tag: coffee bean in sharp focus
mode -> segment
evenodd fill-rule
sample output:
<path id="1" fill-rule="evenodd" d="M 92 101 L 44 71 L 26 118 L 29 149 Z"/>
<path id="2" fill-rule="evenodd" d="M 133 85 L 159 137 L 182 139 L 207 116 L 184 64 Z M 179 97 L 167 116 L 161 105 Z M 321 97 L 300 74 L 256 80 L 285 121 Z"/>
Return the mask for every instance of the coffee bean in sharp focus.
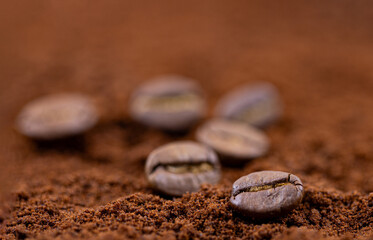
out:
<path id="1" fill-rule="evenodd" d="M 269 219 L 279 217 L 287 213 L 296 207 L 301 202 L 303 195 L 303 186 L 301 180 L 296 176 L 289 173 L 278 171 L 261 171 L 252 173 L 246 176 L 244 176 L 235 181 L 233 185 L 232 195 L 230 199 L 230 204 L 235 210 L 243 215 L 258 219 Z"/>
<path id="2" fill-rule="evenodd" d="M 130 103 L 130 108 L 131 116 L 136 120 L 148 126 L 170 131 L 182 131 L 189 128 L 205 115 L 205 101 L 200 88 L 193 80 L 185 77 L 174 75 L 167 75 L 156 78 L 141 86 L 132 96 Z"/>
<path id="3" fill-rule="evenodd" d="M 205 123 L 197 129 L 196 136 L 199 142 L 203 143 L 215 150 L 219 155 L 221 160 L 226 163 L 229 164 L 243 163 L 251 159 L 263 156 L 269 150 L 269 141 L 265 134 L 260 130 L 250 126 L 247 124 L 236 121 L 221 119 L 212 119 Z"/>
<path id="4" fill-rule="evenodd" d="M 216 184 L 220 180 L 221 174 L 220 165 L 217 156 L 214 151 L 201 144 L 190 141 L 181 141 L 179 142 L 169 143 L 154 150 L 148 157 L 146 162 L 145 171 L 148 180 L 155 189 L 163 193 L 174 196 L 180 196 L 185 193 L 198 191 L 202 183 Z"/>
<path id="5" fill-rule="evenodd" d="M 282 106 L 277 89 L 271 83 L 259 83 L 242 86 L 230 92 L 219 101 L 215 110 L 215 115 L 218 117 L 242 121 L 257 127 L 265 127 L 276 121 L 280 116 L 282 112 Z"/>
<path id="6" fill-rule="evenodd" d="M 36 99 L 25 105 L 19 114 L 17 120 L 17 127 L 19 132 L 26 136 L 39 140 L 53 140 L 78 135 L 88 130 L 94 126 L 98 119 L 98 112 L 92 101 L 84 95 L 72 93 L 66 93 L 62 94 L 57 94 L 49 95 Z"/>

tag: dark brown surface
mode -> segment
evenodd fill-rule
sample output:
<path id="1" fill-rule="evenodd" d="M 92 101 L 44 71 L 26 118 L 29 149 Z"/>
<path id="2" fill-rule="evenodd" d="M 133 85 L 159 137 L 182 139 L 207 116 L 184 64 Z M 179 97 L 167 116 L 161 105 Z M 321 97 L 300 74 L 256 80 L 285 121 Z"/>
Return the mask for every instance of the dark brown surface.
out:
<path id="1" fill-rule="evenodd" d="M 54 238 L 57 234 L 61 239 L 82 238 L 86 239 L 155 238 L 228 238 L 232 237 L 274 239 L 366 238 L 373 233 L 373 182 L 372 178 L 373 170 L 373 36 L 372 32 L 373 8 L 371 1 L 287 1 L 233 1 L 224 3 L 219 1 L 161 1 L 61 1 L 2 1 L 0 20 L 1 35 L 0 42 L 0 175 L 1 189 L 0 234 L 5 238 Z M 175 73 L 198 79 L 208 95 L 210 111 L 219 97 L 234 87 L 250 81 L 267 80 L 278 86 L 285 103 L 285 115 L 282 121 L 267 131 L 273 146 L 267 157 L 254 160 L 241 169 L 223 168 L 223 180 L 217 187 L 207 186 L 200 192 L 172 200 L 157 196 L 149 188 L 144 175 L 144 159 L 155 147 L 175 139 L 192 139 L 192 132 L 183 137 L 169 135 L 140 126 L 129 119 L 127 112 L 128 97 L 133 88 L 148 78 L 165 73 Z M 35 145 L 14 132 L 13 126 L 17 113 L 26 102 L 40 95 L 62 91 L 79 91 L 96 97 L 103 110 L 103 121 L 83 139 Z M 256 170 L 281 170 L 298 175 L 305 186 L 305 197 L 301 206 L 282 219 L 262 224 L 246 221 L 233 214 L 228 205 L 232 183 L 239 177 Z"/>

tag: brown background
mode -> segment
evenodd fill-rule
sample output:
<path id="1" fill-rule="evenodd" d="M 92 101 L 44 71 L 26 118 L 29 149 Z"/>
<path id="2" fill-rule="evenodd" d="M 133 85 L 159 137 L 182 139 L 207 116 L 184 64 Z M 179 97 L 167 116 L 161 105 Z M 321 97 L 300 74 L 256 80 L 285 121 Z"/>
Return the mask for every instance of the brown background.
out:
<path id="1" fill-rule="evenodd" d="M 312 239 L 322 235 L 355 237 L 372 235 L 372 219 L 373 163 L 373 28 L 373 5 L 370 1 L 104 1 L 49 0 L 45 1 L 1 1 L 0 20 L 0 199 L 4 206 L 0 212 L 1 233 L 8 238 L 38 237 L 40 232 L 58 234 L 65 238 L 78 237 L 108 237 L 178 237 L 222 237 L 295 238 L 305 235 Z M 185 136 L 171 136 L 141 126 L 131 121 L 127 113 L 127 100 L 130 93 L 140 82 L 163 73 L 175 73 L 192 77 L 199 81 L 207 93 L 211 110 L 219 97 L 235 86 L 257 80 L 269 81 L 278 86 L 285 104 L 285 117 L 268 131 L 273 146 L 269 156 L 249 162 L 244 169 L 225 168 L 222 183 L 215 188 L 208 186 L 201 193 L 189 195 L 173 202 L 155 197 L 145 181 L 143 170 L 144 160 L 149 152 L 157 146 L 176 139 L 193 139 L 193 131 Z M 102 122 L 82 139 L 45 146 L 38 146 L 14 132 L 14 120 L 21 107 L 30 100 L 41 95 L 63 91 L 79 91 L 95 97 L 103 111 Z M 258 225 L 231 215 L 230 210 L 226 205 L 231 185 L 236 178 L 253 171 L 266 169 L 283 170 L 297 174 L 305 183 L 306 197 L 300 208 L 285 218 L 270 224 Z M 100 224 L 91 228 L 81 221 L 81 211 L 98 211 L 104 207 L 115 208 L 115 214 L 127 216 L 124 221 L 97 217 L 86 221 Z M 148 200 L 159 215 L 171 210 L 170 216 L 164 218 L 170 225 L 155 225 L 149 230 L 145 223 L 161 221 L 161 217 L 152 215 L 136 197 Z M 137 192 L 133 208 L 141 212 L 130 217 L 121 204 L 132 206 L 127 198 L 118 200 L 114 205 L 110 202 Z M 172 214 L 178 206 L 179 200 L 190 210 L 179 219 Z M 223 209 L 220 216 L 203 215 L 204 223 L 192 217 L 201 211 L 213 212 Z M 50 205 L 58 214 L 45 214 L 41 209 Z M 173 229 L 179 220 L 186 229 Z M 216 230 L 207 229 L 212 223 Z"/>

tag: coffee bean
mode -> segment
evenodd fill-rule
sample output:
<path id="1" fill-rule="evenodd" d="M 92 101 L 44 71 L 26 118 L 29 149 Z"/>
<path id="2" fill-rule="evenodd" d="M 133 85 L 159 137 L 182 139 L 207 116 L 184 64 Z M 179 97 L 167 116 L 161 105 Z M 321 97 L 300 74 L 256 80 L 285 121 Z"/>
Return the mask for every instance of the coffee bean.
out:
<path id="1" fill-rule="evenodd" d="M 92 101 L 88 98 L 79 94 L 56 94 L 42 97 L 32 101 L 24 106 L 17 118 L 17 127 L 20 133 L 32 138 L 40 140 L 50 140 L 73 136 L 84 132 L 93 127 L 96 123 L 98 119 L 98 113 Z"/>
<path id="2" fill-rule="evenodd" d="M 157 78 L 143 85 L 133 94 L 130 104 L 130 111 L 133 118 L 138 121 L 148 126 L 173 131 L 185 130 L 189 128 L 205 115 L 205 101 L 202 95 L 200 87 L 192 80 L 185 77 L 170 75 Z"/>
<path id="3" fill-rule="evenodd" d="M 230 201 L 231 206 L 237 211 L 243 215 L 258 219 L 267 219 L 281 216 L 287 213 L 296 207 L 301 202 L 303 195 L 303 186 L 301 180 L 296 176 L 289 173 L 278 171 L 258 171 L 242 177 L 233 183 L 232 195 Z"/>
<path id="4" fill-rule="evenodd" d="M 218 119 L 214 119 L 207 122 L 198 128 L 196 135 L 198 141 L 207 145 L 216 151 L 219 155 L 221 160 L 225 161 L 227 164 L 232 163 L 240 163 L 245 162 L 250 159 L 260 157 L 267 153 L 269 146 L 269 141 L 265 134 L 259 130 L 244 123 L 230 120 Z"/>
<path id="5" fill-rule="evenodd" d="M 190 141 L 181 141 L 164 145 L 154 150 L 148 157 L 146 163 L 145 170 L 147 178 L 150 183 L 154 188 L 163 193 L 174 196 L 180 196 L 185 193 L 198 191 L 202 183 L 216 184 L 220 179 L 221 175 L 219 162 L 217 156 L 214 151 L 203 145 Z"/>
<path id="6" fill-rule="evenodd" d="M 218 104 L 215 111 L 216 116 L 219 117 L 242 121 L 257 127 L 265 127 L 276 121 L 280 116 L 282 112 L 281 104 L 277 90 L 272 84 L 266 83 L 259 83 L 240 87 L 237 89 L 232 91 L 222 98 L 222 99 Z"/>

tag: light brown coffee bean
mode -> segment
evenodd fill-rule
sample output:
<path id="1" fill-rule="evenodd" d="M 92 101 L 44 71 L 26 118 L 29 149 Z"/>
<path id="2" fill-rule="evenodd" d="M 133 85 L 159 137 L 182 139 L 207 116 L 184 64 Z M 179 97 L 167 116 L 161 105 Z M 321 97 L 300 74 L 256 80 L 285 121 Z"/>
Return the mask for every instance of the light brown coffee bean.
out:
<path id="1" fill-rule="evenodd" d="M 282 216 L 292 210 L 301 202 L 304 192 L 301 180 L 296 176 L 289 173 L 278 171 L 262 171 L 258 172 L 255 172 L 240 178 L 234 182 L 233 187 L 232 194 L 230 201 L 231 206 L 237 211 L 243 215 L 258 219 L 267 219 Z"/>
<path id="2" fill-rule="evenodd" d="M 130 103 L 130 108 L 131 116 L 136 120 L 144 124 L 149 126 L 166 130 L 175 131 L 185 130 L 189 128 L 205 115 L 205 101 L 200 88 L 193 80 L 184 77 L 171 75 L 167 75 L 155 79 L 141 86 L 132 96 Z"/>
<path id="3" fill-rule="evenodd" d="M 205 144 L 213 149 L 222 157 L 219 158 L 227 163 L 241 163 L 254 158 L 260 157 L 266 154 L 269 148 L 269 141 L 265 134 L 259 130 L 244 123 L 236 121 L 220 119 L 212 119 L 200 126 L 195 134 L 198 141 Z"/>
<path id="4" fill-rule="evenodd" d="M 230 92 L 225 96 L 219 102 L 215 110 L 215 115 L 218 117 L 231 119 L 245 122 L 257 127 L 265 127 L 276 121 L 280 116 L 282 112 L 282 105 L 276 88 L 271 83 L 258 83 L 240 87 Z"/>
<path id="5" fill-rule="evenodd" d="M 169 143 L 154 150 L 148 157 L 146 162 L 145 171 L 149 183 L 157 190 L 163 193 L 174 196 L 179 196 L 187 192 L 193 192 L 198 191 L 203 183 L 215 184 L 220 180 L 221 174 L 220 165 L 217 156 L 212 150 L 201 144 L 190 141 L 181 141 L 179 142 Z"/>
<path id="6" fill-rule="evenodd" d="M 40 140 L 50 140 L 77 135 L 82 133 L 93 127 L 96 123 L 98 119 L 98 111 L 91 100 L 83 95 L 79 94 L 69 94 L 57 94 L 45 96 L 34 100 L 24 106 L 17 118 L 17 127 L 19 132 L 26 136 Z"/>

